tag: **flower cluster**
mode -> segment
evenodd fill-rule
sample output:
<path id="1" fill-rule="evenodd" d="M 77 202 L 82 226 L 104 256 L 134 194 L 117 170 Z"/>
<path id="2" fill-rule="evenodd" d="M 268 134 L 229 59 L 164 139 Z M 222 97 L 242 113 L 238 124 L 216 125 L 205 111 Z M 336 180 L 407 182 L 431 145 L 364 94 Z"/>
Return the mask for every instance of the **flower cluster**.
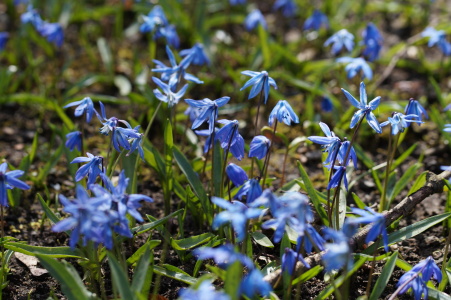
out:
<path id="1" fill-rule="evenodd" d="M 179 48 L 180 44 L 180 40 L 174 25 L 170 24 L 167 19 L 161 6 L 157 5 L 146 15 L 142 15 L 143 22 L 140 26 L 140 32 L 145 33 L 149 32 L 153 33 L 153 38 L 156 39 L 161 38 L 165 38 L 168 44 L 175 48 Z"/>

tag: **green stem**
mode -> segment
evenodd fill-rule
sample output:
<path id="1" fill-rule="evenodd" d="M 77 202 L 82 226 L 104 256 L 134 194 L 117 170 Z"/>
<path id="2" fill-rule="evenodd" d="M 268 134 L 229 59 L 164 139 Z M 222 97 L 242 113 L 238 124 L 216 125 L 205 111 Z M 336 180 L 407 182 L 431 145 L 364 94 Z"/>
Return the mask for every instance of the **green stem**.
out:
<path id="1" fill-rule="evenodd" d="M 392 134 L 389 134 L 389 139 L 388 152 L 387 159 L 385 176 L 383 190 L 381 200 L 379 207 L 379 212 L 383 212 L 385 210 L 386 202 L 386 197 L 388 184 L 390 171 L 390 158 L 392 150 Z"/>
<path id="2" fill-rule="evenodd" d="M 258 104 L 256 117 L 254 125 L 254 137 L 257 136 L 257 130 L 259 115 L 261 103 L 263 102 L 263 88 L 261 92 L 260 91 L 260 96 Z M 250 178 L 253 178 L 254 160 L 254 158 L 253 157 L 251 161 Z"/>
<path id="3" fill-rule="evenodd" d="M 278 124 L 278 120 L 276 118 L 273 131 L 273 134 L 271 138 L 271 143 L 267 152 L 265 160 L 263 167 L 264 172 L 261 175 L 259 179 L 259 180 L 263 177 L 262 189 L 263 188 L 264 188 L 266 180 L 267 173 L 269 162 L 270 157 L 272 148 L 274 143 L 274 137 L 276 133 L 276 129 Z"/>
<path id="4" fill-rule="evenodd" d="M 283 163 L 282 176 L 281 180 L 280 187 L 284 187 L 283 186 L 285 182 L 285 176 L 286 164 L 289 151 L 289 147 L 287 145 L 286 149 Z"/>
<path id="5" fill-rule="evenodd" d="M 109 178 L 111 179 L 114 173 L 114 171 L 119 162 L 122 158 L 124 153 L 125 153 L 125 149 L 123 149 L 120 153 L 109 171 Z"/>

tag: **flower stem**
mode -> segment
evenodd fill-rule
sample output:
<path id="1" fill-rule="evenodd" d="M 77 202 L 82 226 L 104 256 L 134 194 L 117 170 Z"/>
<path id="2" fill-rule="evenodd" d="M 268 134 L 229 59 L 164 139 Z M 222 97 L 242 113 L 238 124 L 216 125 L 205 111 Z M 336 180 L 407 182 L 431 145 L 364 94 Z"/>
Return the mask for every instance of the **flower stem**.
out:
<path id="1" fill-rule="evenodd" d="M 274 137 L 276 133 L 276 129 L 278 124 L 278 120 L 276 118 L 274 125 L 273 134 L 271 138 L 271 143 L 267 152 L 265 160 L 262 171 L 265 171 L 261 175 L 259 179 L 259 180 L 263 177 L 262 189 L 263 188 L 264 188 L 266 180 L 267 173 L 269 162 L 269 161 L 271 154 L 272 147 L 274 143 Z"/>
<path id="2" fill-rule="evenodd" d="M 289 151 L 289 147 L 287 145 L 284 157 L 282 173 L 281 184 L 280 182 L 280 187 L 284 187 L 283 186 L 285 182 L 285 176 L 286 164 L 288 156 Z"/>
<path id="3" fill-rule="evenodd" d="M 260 97 L 257 109 L 257 112 L 254 127 L 254 138 L 257 134 L 257 130 L 259 115 L 260 108 L 261 104 L 263 101 L 263 88 L 262 91 L 260 93 Z M 255 160 L 255 158 L 252 158 L 251 162 L 250 177 L 248 178 L 253 178 L 253 172 Z"/>

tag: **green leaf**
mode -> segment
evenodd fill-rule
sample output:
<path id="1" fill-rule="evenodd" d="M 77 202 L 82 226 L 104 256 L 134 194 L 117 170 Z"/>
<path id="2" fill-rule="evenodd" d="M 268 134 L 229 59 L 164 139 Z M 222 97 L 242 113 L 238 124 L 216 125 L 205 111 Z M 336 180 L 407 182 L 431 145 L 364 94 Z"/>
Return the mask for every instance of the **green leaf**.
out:
<path id="1" fill-rule="evenodd" d="M 297 161 L 299 171 L 304 184 L 306 188 L 308 194 L 316 210 L 322 221 L 322 222 L 325 226 L 329 226 L 329 223 L 327 215 L 316 192 L 316 190 L 311 182 L 309 177 L 302 165 L 300 161 Z"/>
<path id="2" fill-rule="evenodd" d="M 426 181 L 426 174 L 428 174 L 428 172 L 426 171 L 422 173 L 417 177 L 413 185 L 410 189 L 408 193 L 408 195 L 412 194 L 425 185 Z"/>
<path id="3" fill-rule="evenodd" d="M 228 266 L 226 271 L 224 289 L 226 293 L 230 296 L 231 300 L 237 300 L 238 298 L 238 288 L 239 288 L 243 272 L 243 267 L 239 261 L 237 261 L 232 264 Z"/>
<path id="4" fill-rule="evenodd" d="M 127 260 L 127 264 L 131 265 L 138 261 L 145 252 L 147 249 L 151 250 L 157 246 L 161 244 L 161 240 L 149 240 L 143 245 L 134 252 Z"/>
<path id="5" fill-rule="evenodd" d="M 154 266 L 154 272 L 157 274 L 165 276 L 185 283 L 190 285 L 196 283 L 197 279 L 193 277 L 192 277 L 188 274 L 180 269 L 171 265 L 165 264 L 161 266 Z"/>
<path id="6" fill-rule="evenodd" d="M 151 216 L 147 215 L 148 219 L 152 222 L 141 225 L 134 227 L 131 229 L 132 233 L 136 234 L 138 235 L 153 229 L 163 224 L 169 220 L 169 219 L 174 217 L 183 212 L 184 210 L 185 209 L 181 209 L 168 215 L 162 218 L 155 221 L 153 221 L 148 217 L 152 217 Z"/>
<path id="7" fill-rule="evenodd" d="M 63 152 L 65 145 L 62 143 L 57 149 L 41 170 L 38 175 L 36 179 L 37 182 L 41 183 L 47 176 L 57 163 Z"/>
<path id="8" fill-rule="evenodd" d="M 87 290 L 82 281 L 75 268 L 70 264 L 64 261 L 59 263 L 57 260 L 44 255 L 37 255 L 40 262 L 61 285 L 61 289 L 64 294 L 68 299 L 72 300 L 76 300 L 97 299 L 92 293 Z"/>
<path id="9" fill-rule="evenodd" d="M 272 248 L 274 247 L 274 245 L 268 237 L 261 232 L 257 231 L 253 232 L 252 231 L 251 235 L 255 242 L 263 247 Z"/>
<path id="10" fill-rule="evenodd" d="M 405 227 L 397 231 L 392 233 L 388 236 L 389 244 L 392 244 L 397 242 L 402 241 L 408 238 L 411 238 L 423 232 L 433 226 L 445 220 L 451 216 L 451 212 L 439 215 L 430 217 L 426 219 Z M 368 254 L 372 254 L 375 250 L 376 244 L 379 245 L 379 243 L 373 244 L 363 251 L 363 253 Z"/>
<path id="11" fill-rule="evenodd" d="M 171 246 L 176 250 L 188 250 L 210 241 L 215 235 L 209 232 L 194 236 L 192 236 L 188 238 L 177 240 L 172 239 L 171 242 Z"/>
<path id="12" fill-rule="evenodd" d="M 377 300 L 384 290 L 390 279 L 395 266 L 398 255 L 398 252 L 395 252 L 387 261 L 379 277 L 376 282 L 372 292 L 370 296 L 369 300 Z"/>
<path id="13" fill-rule="evenodd" d="M 400 155 L 393 163 L 391 167 L 391 170 L 393 170 L 397 168 L 401 163 L 405 161 L 416 148 L 418 145 L 418 143 L 415 143 Z"/>
<path id="14" fill-rule="evenodd" d="M 37 197 L 46 215 L 49 219 L 51 222 L 55 224 L 59 222 L 60 220 L 49 207 L 40 194 L 38 192 Z"/>
<path id="15" fill-rule="evenodd" d="M 388 196 L 388 199 L 391 201 L 405 188 L 407 184 L 411 182 L 413 177 L 416 175 L 417 171 L 421 168 L 422 164 L 420 163 L 416 163 L 414 164 L 408 168 L 398 181 L 396 181 L 394 188 Z"/>
<path id="16" fill-rule="evenodd" d="M 73 250 L 69 247 L 51 247 L 33 246 L 18 242 L 8 242 L 4 244 L 5 248 L 28 255 L 35 256 L 44 256 L 58 258 L 74 258 L 85 259 L 82 253 L 79 249 L 73 249 Z"/>
<path id="17" fill-rule="evenodd" d="M 298 277 L 293 280 L 292 285 L 295 286 L 296 284 L 305 282 L 316 276 L 325 268 L 320 265 L 318 265 L 314 267 L 303 273 Z"/>
<path id="18" fill-rule="evenodd" d="M 133 300 L 137 299 L 137 298 L 131 289 L 128 279 L 127 275 L 123 269 L 119 264 L 116 258 L 112 254 L 108 252 L 107 255 L 112 277 L 113 284 L 117 289 L 122 299 L 128 299 Z"/>
<path id="19" fill-rule="evenodd" d="M 352 191 L 352 196 L 358 208 L 363 209 L 366 207 L 366 206 L 362 200 L 353 192 Z"/>
<path id="20" fill-rule="evenodd" d="M 428 287 L 428 296 L 430 299 L 441 300 L 451 300 L 451 296 L 448 294 L 435 289 L 430 287 Z"/>
<path id="21" fill-rule="evenodd" d="M 146 242 L 144 252 L 140 258 L 138 262 L 134 271 L 131 287 L 132 290 L 136 292 L 141 292 L 145 283 L 150 285 L 150 282 L 146 282 L 146 278 L 148 277 L 148 272 L 152 272 L 152 266 L 150 266 L 151 259 L 151 255 L 152 255 L 149 247 L 147 243 Z"/>

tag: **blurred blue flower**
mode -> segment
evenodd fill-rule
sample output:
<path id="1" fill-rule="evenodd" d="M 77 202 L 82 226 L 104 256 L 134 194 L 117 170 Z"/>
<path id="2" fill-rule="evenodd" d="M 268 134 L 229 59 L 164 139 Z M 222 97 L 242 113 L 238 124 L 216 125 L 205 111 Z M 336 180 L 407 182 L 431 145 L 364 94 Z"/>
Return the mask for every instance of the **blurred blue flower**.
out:
<path id="1" fill-rule="evenodd" d="M 245 4 L 246 2 L 246 0 L 229 0 L 230 5 L 234 6 L 236 5 Z"/>
<path id="2" fill-rule="evenodd" d="M 446 40 L 446 36 L 444 31 L 442 30 L 437 30 L 432 27 L 427 27 L 421 34 L 422 37 L 429 37 L 428 46 L 429 47 L 433 47 L 431 46 L 437 45 L 444 55 L 448 56 L 451 55 L 451 43 L 450 43 Z"/>
<path id="3" fill-rule="evenodd" d="M 344 47 L 349 52 L 353 50 L 354 46 L 354 35 L 350 33 L 345 29 L 341 29 L 341 30 L 335 33 L 335 34 L 328 38 L 324 44 L 324 46 L 328 46 L 333 43 L 331 50 L 332 54 L 335 55 L 339 53 L 343 48 Z"/>
<path id="4" fill-rule="evenodd" d="M 312 253 L 313 249 L 317 249 L 320 251 L 324 251 L 324 246 L 326 242 L 324 239 L 316 230 L 311 224 L 307 223 L 306 226 L 305 235 L 300 235 L 297 240 L 297 251 L 302 244 L 307 254 Z"/>
<path id="5" fill-rule="evenodd" d="M 266 156 L 266 155 L 271 143 L 271 141 L 267 138 L 264 136 L 260 135 L 254 137 L 250 144 L 250 148 L 248 156 L 251 157 L 256 157 L 257 159 L 261 159 Z"/>
<path id="6" fill-rule="evenodd" d="M 290 17 L 294 16 L 297 11 L 297 7 L 296 3 L 292 0 L 276 0 L 276 1 L 274 4 L 273 9 L 274 11 L 281 10 L 284 16 L 286 17 Z"/>
<path id="7" fill-rule="evenodd" d="M 293 110 L 289 103 L 285 100 L 279 100 L 278 102 L 271 112 L 269 116 L 269 118 L 268 122 L 271 127 L 277 118 L 278 122 L 282 122 L 286 124 L 287 125 L 291 125 L 291 122 L 298 123 L 299 123 L 299 119 L 295 112 Z"/>
<path id="8" fill-rule="evenodd" d="M 321 106 L 321 108 L 324 112 L 329 113 L 327 112 L 332 112 L 333 108 L 333 104 L 329 97 L 322 97 Z"/>
<path id="9" fill-rule="evenodd" d="M 244 184 L 236 194 L 234 198 L 242 200 L 243 196 L 246 196 L 246 202 L 249 206 L 256 199 L 261 196 L 262 192 L 262 189 L 259 180 L 252 178 L 244 183 Z"/>
<path id="10" fill-rule="evenodd" d="M 53 43 L 59 48 L 62 46 L 64 39 L 64 32 L 62 26 L 58 23 L 53 23 L 43 22 L 37 29 L 40 34 L 45 38 L 46 38 L 48 42 Z"/>
<path id="11" fill-rule="evenodd" d="M 194 122 L 197 117 L 199 116 L 201 109 L 196 107 L 191 106 L 187 106 L 189 107 L 184 111 L 184 114 L 188 116 L 190 121 L 193 122 Z"/>
<path id="12" fill-rule="evenodd" d="M 215 248 L 207 247 L 201 247 L 194 250 L 193 253 L 197 258 L 198 260 L 213 259 L 217 265 L 221 268 L 226 269 L 230 265 L 237 261 L 238 261 L 244 266 L 250 269 L 254 269 L 254 264 L 251 259 L 247 256 L 241 253 L 236 251 L 234 245 L 230 244 L 226 244 Z"/>
<path id="13" fill-rule="evenodd" d="M 246 277 L 242 279 L 239 289 L 239 294 L 243 294 L 250 299 L 252 299 L 258 294 L 262 296 L 269 296 L 272 290 L 271 286 L 268 282 L 264 280 L 260 270 L 254 268 L 254 269 L 249 272 Z"/>
<path id="14" fill-rule="evenodd" d="M 79 150 L 77 151 L 81 151 L 82 145 L 82 133 L 79 131 L 73 131 L 75 132 L 71 132 L 66 135 L 66 141 L 65 146 L 72 151 L 76 148 Z"/>
<path id="15" fill-rule="evenodd" d="M 414 122 L 418 124 L 424 123 L 422 121 L 416 120 L 420 117 L 417 115 L 412 114 L 408 115 L 405 115 L 401 113 L 397 112 L 396 112 L 394 113 L 393 113 L 392 117 L 388 117 L 388 121 L 382 122 L 379 126 L 383 127 L 390 124 L 391 126 L 391 134 L 394 135 L 398 134 L 400 132 L 404 132 L 404 131 L 409 125 L 409 123 Z"/>
<path id="16" fill-rule="evenodd" d="M 422 276 L 421 277 L 424 282 L 430 281 L 433 277 L 436 281 L 441 282 L 442 278 L 442 273 L 440 269 L 436 264 L 435 262 L 431 256 L 429 256 L 429 257 L 421 261 L 410 270 L 410 272 L 421 272 Z"/>
<path id="17" fill-rule="evenodd" d="M 180 56 L 185 57 L 187 57 L 193 65 L 209 65 L 210 61 L 206 53 L 205 52 L 204 47 L 201 43 L 197 43 L 191 48 L 180 51 Z"/>
<path id="18" fill-rule="evenodd" d="M 30 186 L 17 178 L 20 177 L 25 173 L 21 170 L 15 170 L 7 172 L 7 167 L 8 167 L 6 162 L 5 162 L 0 165 L 0 205 L 4 207 L 8 207 L 8 202 L 7 189 L 11 189 L 14 187 L 24 190 L 30 189 Z"/>
<path id="19" fill-rule="evenodd" d="M 335 60 L 339 63 L 346 63 L 345 71 L 347 72 L 347 76 L 349 79 L 355 77 L 361 70 L 362 72 L 362 79 L 367 78 L 371 80 L 373 76 L 373 72 L 368 64 L 364 59 L 360 57 L 356 58 L 348 57 L 342 57 Z"/>
<path id="20" fill-rule="evenodd" d="M 86 97 L 81 100 L 70 103 L 64 106 L 63 108 L 77 106 L 74 115 L 79 118 L 82 114 L 86 113 L 86 119 L 88 123 L 90 122 L 95 112 L 97 114 L 96 110 L 94 109 L 94 105 L 90 97 Z"/>
<path id="21" fill-rule="evenodd" d="M 117 127 L 113 130 L 112 141 L 113 145 L 116 150 L 116 151 L 121 152 L 121 147 L 125 149 L 126 150 L 131 150 L 131 145 L 129 141 L 129 140 L 141 138 L 141 134 L 133 129 L 131 128 L 127 128 Z"/>
<path id="22" fill-rule="evenodd" d="M 289 248 L 285 248 L 285 252 L 282 257 L 282 261 L 281 266 L 283 272 L 287 272 L 290 275 L 292 275 L 294 270 L 295 265 L 297 261 L 301 261 L 307 268 L 310 268 L 310 266 L 304 259 L 300 253 L 294 251 L 293 249 Z"/>
<path id="23" fill-rule="evenodd" d="M 207 137 L 203 150 L 206 154 L 213 145 L 212 140 L 213 135 L 208 128 L 204 130 L 196 130 L 195 133 L 200 136 L 205 136 Z M 219 129 L 216 127 L 214 127 L 215 135 Z"/>
<path id="24" fill-rule="evenodd" d="M 346 175 L 346 167 L 344 166 L 334 166 L 332 167 L 336 170 L 333 175 L 327 187 L 327 190 L 330 190 L 331 188 L 335 188 L 342 182 L 344 182 L 346 190 L 348 190 L 348 183 Z"/>
<path id="25" fill-rule="evenodd" d="M 415 119 L 422 122 L 423 118 L 428 119 L 428 115 L 427 112 L 423 106 L 418 101 L 411 98 L 409 101 L 409 102 L 405 109 L 405 114 L 408 115 L 416 115 L 417 117 Z M 410 126 L 409 122 L 406 126 Z"/>
<path id="26" fill-rule="evenodd" d="M 77 185 L 76 190 L 76 198 L 71 201 L 62 195 L 60 194 L 59 199 L 63 206 L 63 211 L 72 215 L 71 216 L 58 222 L 52 227 L 52 231 L 57 232 L 61 232 L 71 230 L 69 245 L 72 249 L 74 249 L 81 235 L 83 235 L 83 245 L 89 240 L 99 243 L 103 242 L 103 238 L 96 234 L 95 228 L 100 228 L 107 221 L 101 207 L 108 206 L 108 200 L 104 198 L 90 197 L 86 191 L 81 185 Z"/>
<path id="27" fill-rule="evenodd" d="M 265 19 L 260 10 L 256 9 L 255 9 L 250 13 L 249 13 L 245 20 L 244 24 L 247 31 L 250 31 L 254 29 L 259 25 L 261 25 L 266 31 L 267 29 L 267 24 Z"/>
<path id="28" fill-rule="evenodd" d="M 87 163 L 78 169 L 75 175 L 75 181 L 77 182 L 86 176 L 88 177 L 87 185 L 89 189 L 90 184 L 94 184 L 98 176 L 103 172 L 102 167 L 103 169 L 103 157 L 99 156 L 95 156 L 88 152 L 86 157 L 78 157 L 74 159 L 71 163 Z"/>
<path id="29" fill-rule="evenodd" d="M 228 177 L 232 182 L 235 186 L 240 186 L 244 184 L 248 179 L 248 177 L 245 171 L 239 166 L 233 163 L 229 163 L 225 170 Z"/>
<path id="30" fill-rule="evenodd" d="M 350 269 L 352 265 L 352 261 L 351 250 L 349 244 L 349 237 L 342 231 L 336 231 L 330 228 L 324 228 L 323 230 L 325 238 L 333 240 L 333 243 L 325 243 L 326 252 L 322 257 L 323 262 L 325 266 L 325 271 L 328 272 L 341 269 L 343 266 L 347 265 L 347 268 Z"/>
<path id="31" fill-rule="evenodd" d="M 362 33 L 363 38 L 363 42 L 365 46 L 365 48 L 363 51 L 363 55 L 367 57 L 368 61 L 372 62 L 373 61 L 378 58 L 381 48 L 382 50 L 383 39 L 379 31 L 376 26 L 372 23 L 368 23 L 365 30 Z"/>
<path id="32" fill-rule="evenodd" d="M 307 138 L 314 143 L 320 144 L 323 151 L 329 153 L 325 161 L 324 160 L 324 165 L 330 168 L 333 161 L 337 156 L 339 152 L 342 143 L 340 139 L 335 135 L 333 131 L 330 131 L 329 127 L 325 123 L 321 122 L 319 124 L 326 137 L 316 136 L 311 136 Z"/>
<path id="33" fill-rule="evenodd" d="M 34 9 L 32 5 L 28 5 L 27 10 L 26 12 L 21 15 L 21 23 L 23 24 L 27 24 L 29 23 L 35 27 L 35 29 L 38 29 L 44 21 L 42 20 L 40 15 L 39 14 L 36 9 Z"/>
<path id="34" fill-rule="evenodd" d="M 362 118 L 366 117 L 368 124 L 378 133 L 382 132 L 380 125 L 372 111 L 376 109 L 379 105 L 381 96 L 378 96 L 368 103 L 367 98 L 367 94 L 365 88 L 365 84 L 361 81 L 360 88 L 360 102 L 356 99 L 347 91 L 343 89 L 342 90 L 346 97 L 351 103 L 355 107 L 359 109 L 353 116 L 351 121 L 350 128 L 352 129 L 360 120 Z"/>
<path id="35" fill-rule="evenodd" d="M 216 197 L 212 197 L 212 202 L 225 210 L 216 215 L 213 221 L 212 228 L 216 230 L 222 225 L 230 222 L 237 236 L 237 241 L 242 242 L 246 235 L 247 230 L 246 226 L 249 219 L 253 219 L 259 217 L 262 211 L 262 210 L 248 207 L 240 201 L 232 201 L 230 202 L 221 198 Z"/>
<path id="36" fill-rule="evenodd" d="M 192 107 L 199 110 L 197 118 L 194 120 L 191 128 L 196 129 L 206 121 L 209 123 L 209 130 L 210 134 L 213 133 L 215 122 L 218 117 L 218 109 L 228 103 L 231 97 L 222 97 L 215 100 L 211 100 L 207 98 L 205 98 L 202 100 L 185 99 L 185 102 L 189 104 L 191 108 Z"/>
<path id="37" fill-rule="evenodd" d="M 138 154 L 139 154 L 142 160 L 144 160 L 144 152 L 142 147 L 144 135 L 143 133 L 139 133 L 139 129 L 140 127 L 138 124 L 133 130 L 136 135 L 134 136 L 136 137 L 130 136 L 129 135 L 130 150 L 127 154 L 126 156 L 128 156 L 135 151 L 138 150 Z"/>
<path id="38" fill-rule="evenodd" d="M 9 37 L 9 33 L 7 32 L 0 32 L 0 52 L 5 49 L 7 41 L 8 41 Z"/>
<path id="39" fill-rule="evenodd" d="M 165 38 L 169 46 L 173 47 L 178 49 L 180 46 L 180 39 L 178 35 L 176 30 L 175 25 L 171 24 L 164 27 L 160 27 L 155 33 L 154 38 L 156 39 L 161 37 Z"/>
<path id="40" fill-rule="evenodd" d="M 252 85 L 253 86 L 250 92 L 248 99 L 250 99 L 256 96 L 263 90 L 264 94 L 264 103 L 266 104 L 269 95 L 270 85 L 277 89 L 277 85 L 273 78 L 269 77 L 268 72 L 264 71 L 259 72 L 249 71 L 242 71 L 241 74 L 252 77 L 252 78 L 248 80 L 240 90 L 241 91 Z"/>
<path id="41" fill-rule="evenodd" d="M 385 223 L 385 219 L 383 215 L 374 211 L 374 210 L 366 206 L 365 210 L 357 208 L 351 208 L 352 213 L 361 216 L 357 218 L 348 218 L 347 221 L 351 223 L 360 224 L 373 224 L 367 235 L 365 241 L 367 243 L 374 241 L 381 235 L 383 242 L 385 251 L 388 252 L 388 236 Z"/>
<path id="42" fill-rule="evenodd" d="M 193 288 L 184 288 L 180 289 L 179 296 L 178 300 L 208 300 L 212 299 L 217 300 L 230 300 L 231 298 L 225 292 L 216 291 L 215 287 L 208 281 L 203 281 L 195 291 Z"/>
<path id="43" fill-rule="evenodd" d="M 243 137 L 239 134 L 238 129 L 239 124 L 237 120 L 229 121 L 231 120 L 219 120 L 217 122 L 225 125 L 220 129 L 218 131 L 215 136 L 215 141 L 219 141 L 221 148 L 225 149 L 229 148 L 229 149 L 232 154 L 236 159 L 241 160 L 244 156 L 244 141 Z"/>
<path id="44" fill-rule="evenodd" d="M 315 9 L 313 13 L 305 22 L 303 28 L 305 30 L 318 30 L 323 26 L 327 28 L 329 27 L 329 22 L 327 16 L 319 10 Z"/>
<path id="45" fill-rule="evenodd" d="M 188 87 L 188 84 L 186 84 L 177 92 L 173 92 L 173 86 L 170 85 L 165 83 L 156 77 L 152 77 L 152 79 L 158 86 L 158 87 L 162 89 L 163 93 L 160 92 L 160 90 L 156 89 L 153 90 L 154 95 L 161 101 L 167 103 L 170 108 L 177 104 L 182 97 L 183 97 Z"/>
<path id="46" fill-rule="evenodd" d="M 161 6 L 157 5 L 148 13 L 147 17 L 146 14 L 142 16 L 144 22 L 140 26 L 140 32 L 144 33 L 151 32 L 160 27 L 164 27 L 168 25 L 169 24 L 167 19 Z"/>

